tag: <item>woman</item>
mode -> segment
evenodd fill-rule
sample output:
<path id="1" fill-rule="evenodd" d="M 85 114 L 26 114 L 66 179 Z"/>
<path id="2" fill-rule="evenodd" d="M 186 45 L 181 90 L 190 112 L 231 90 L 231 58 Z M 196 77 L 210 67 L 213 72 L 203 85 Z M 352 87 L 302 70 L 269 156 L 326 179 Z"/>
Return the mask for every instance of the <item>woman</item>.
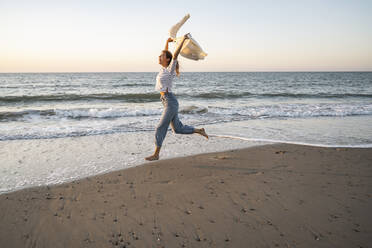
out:
<path id="1" fill-rule="evenodd" d="M 162 67 L 156 78 L 156 84 L 155 89 L 160 92 L 160 98 L 164 107 L 160 122 L 156 128 L 155 137 L 155 144 L 156 146 L 154 154 L 144 159 L 151 161 L 159 159 L 159 155 L 161 147 L 170 123 L 172 128 L 175 133 L 184 134 L 188 134 L 197 133 L 207 138 L 208 140 L 208 136 L 203 128 L 199 129 L 192 127 L 194 126 L 183 125 L 178 117 L 178 109 L 179 105 L 175 96 L 172 92 L 172 82 L 176 74 L 179 76 L 179 65 L 177 59 L 184 42 L 188 37 L 186 33 L 173 55 L 168 49 L 168 43 L 173 41 L 172 38 L 168 38 L 165 48 L 159 56 L 159 63 Z"/>

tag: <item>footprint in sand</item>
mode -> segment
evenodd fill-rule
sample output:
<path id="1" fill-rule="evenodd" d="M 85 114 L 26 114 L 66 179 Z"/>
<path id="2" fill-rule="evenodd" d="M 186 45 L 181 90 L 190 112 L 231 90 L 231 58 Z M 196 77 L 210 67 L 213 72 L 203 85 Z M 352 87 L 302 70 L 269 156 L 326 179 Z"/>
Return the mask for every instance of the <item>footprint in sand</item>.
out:
<path id="1" fill-rule="evenodd" d="M 213 159 L 222 160 L 228 159 L 232 157 L 231 156 L 221 155 L 213 157 Z"/>
<path id="2" fill-rule="evenodd" d="M 288 151 L 277 151 L 274 153 L 279 154 L 284 154 Z"/>

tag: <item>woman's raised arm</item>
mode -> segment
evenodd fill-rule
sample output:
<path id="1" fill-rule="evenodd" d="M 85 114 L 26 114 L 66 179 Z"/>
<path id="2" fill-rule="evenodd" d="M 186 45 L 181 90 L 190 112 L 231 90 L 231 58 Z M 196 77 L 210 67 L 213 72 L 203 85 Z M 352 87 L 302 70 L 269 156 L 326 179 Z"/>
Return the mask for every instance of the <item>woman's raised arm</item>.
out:
<path id="1" fill-rule="evenodd" d="M 177 58 L 184 43 L 187 38 L 188 40 L 188 34 L 185 34 L 183 37 L 182 41 L 181 42 L 178 46 L 174 53 L 173 58 L 173 59 L 177 59 Z"/>
<path id="2" fill-rule="evenodd" d="M 169 37 L 166 42 L 165 49 L 166 50 L 168 50 L 168 46 L 169 42 L 172 42 L 174 40 L 170 37 Z"/>

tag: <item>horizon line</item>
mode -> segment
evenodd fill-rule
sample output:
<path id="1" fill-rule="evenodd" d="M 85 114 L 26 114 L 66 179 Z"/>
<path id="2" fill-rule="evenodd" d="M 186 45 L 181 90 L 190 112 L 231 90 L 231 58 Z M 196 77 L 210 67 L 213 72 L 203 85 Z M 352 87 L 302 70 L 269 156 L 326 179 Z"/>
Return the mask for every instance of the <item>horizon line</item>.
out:
<path id="1" fill-rule="evenodd" d="M 255 72 L 372 72 L 372 68 L 371 70 L 293 70 L 283 71 L 275 70 L 251 71 L 185 71 L 180 73 L 209 73 L 214 72 L 218 73 L 221 72 L 228 73 Z M 39 72 L 0 72 L 0 74 L 15 74 L 19 73 L 30 74 L 34 73 L 35 74 L 40 73 L 38 74 L 56 73 L 54 74 L 61 73 L 155 73 L 159 71 L 75 71 L 49 72 L 41 71 Z"/>

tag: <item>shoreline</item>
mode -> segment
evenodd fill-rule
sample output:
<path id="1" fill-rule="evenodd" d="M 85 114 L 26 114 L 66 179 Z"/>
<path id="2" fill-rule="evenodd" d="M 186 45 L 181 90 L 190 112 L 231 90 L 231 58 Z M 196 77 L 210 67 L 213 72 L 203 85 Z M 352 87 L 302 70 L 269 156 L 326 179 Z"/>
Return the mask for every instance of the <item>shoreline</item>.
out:
<path id="1" fill-rule="evenodd" d="M 32 186 L 58 184 L 64 182 L 134 166 L 144 163 L 144 157 L 148 156 L 153 153 L 154 146 L 153 141 L 154 132 L 146 131 L 139 132 L 124 132 L 43 139 L 0 140 L 0 160 L 2 164 L 0 170 L 0 194 Z M 369 117 L 350 117 L 346 118 L 332 118 L 277 120 L 268 120 L 263 122 L 259 120 L 240 121 L 203 125 L 210 136 L 209 140 L 193 135 L 178 135 L 168 131 L 167 137 L 161 153 L 161 159 L 168 158 L 182 157 L 197 154 L 244 148 L 264 144 L 281 143 L 328 147 L 350 147 L 367 148 L 371 146 L 368 142 L 370 138 L 362 138 L 363 134 L 370 133 Z M 306 134 L 302 138 L 303 132 L 296 129 L 299 125 L 305 130 L 314 130 L 311 137 Z M 358 135 L 352 130 L 356 122 L 360 123 Z M 278 129 L 285 127 L 282 135 L 272 136 Z M 269 133 L 261 133 L 264 129 Z M 275 141 L 272 137 L 276 137 Z"/>
<path id="2" fill-rule="evenodd" d="M 153 132 L 135 132 L 131 133 L 119 133 L 73 137 L 66 137 L 55 139 L 39 139 L 13 140 L 0 142 L 0 159 L 3 163 L 0 172 L 0 195 L 7 192 L 12 192 L 30 187 L 57 184 L 91 176 L 133 167 L 148 162 L 143 159 L 153 152 Z M 208 140 L 198 135 L 175 135 L 169 132 L 161 154 L 161 159 L 180 157 L 204 153 L 235 149 L 264 144 L 266 142 L 249 142 L 242 140 L 223 139 L 212 137 Z"/>
<path id="3" fill-rule="evenodd" d="M 304 142 L 297 142 L 277 140 L 267 139 L 261 139 L 242 137 L 231 135 L 226 135 L 210 134 L 208 142 L 212 139 L 224 140 L 225 144 L 230 142 L 231 143 L 238 142 L 230 146 L 229 144 L 230 149 L 221 149 L 222 146 L 213 148 L 208 151 L 201 152 L 181 153 L 177 155 L 167 156 L 167 155 L 160 158 L 162 160 L 166 159 L 181 158 L 195 155 L 222 152 L 234 149 L 244 149 L 252 147 L 271 145 L 294 145 L 323 148 L 331 148 L 370 149 L 372 148 L 372 144 L 344 145 L 338 145 L 316 144 Z M 100 134 L 81 136 L 73 136 L 53 138 L 27 139 L 5 140 L 0 140 L 0 144 L 5 146 L 11 143 L 21 143 L 18 147 L 26 145 L 29 143 L 40 142 L 37 147 L 41 146 L 45 148 L 51 143 L 61 141 L 63 146 L 70 146 L 76 141 L 87 139 L 89 142 L 92 141 L 102 146 L 102 142 L 107 142 L 107 137 L 124 137 L 131 134 L 138 135 L 139 132 L 130 133 L 126 132 L 120 133 L 114 133 Z M 82 175 L 69 179 L 65 179 L 61 182 L 52 182 L 47 184 L 33 185 L 17 188 L 9 190 L 5 190 L 0 187 L 0 195 L 14 192 L 30 188 L 47 186 L 50 187 L 83 179 L 89 177 L 103 175 L 108 173 L 143 165 L 151 162 L 143 160 L 141 163 L 138 160 L 134 163 L 128 163 L 126 168 L 117 168 L 113 169 L 109 167 L 94 174 Z M 168 134 L 168 139 L 188 138 L 190 137 L 180 135 Z M 60 147 L 53 147 L 60 152 L 65 153 L 70 152 L 67 150 L 61 150 Z M 129 142 L 123 146 L 128 146 L 128 143 L 132 142 L 133 137 L 129 137 Z M 152 132 L 144 131 L 143 133 L 152 135 Z M 172 139 L 169 145 L 176 143 Z M 117 141 L 118 139 L 109 138 L 109 140 L 113 140 Z M 43 153 L 49 152 L 47 150 L 40 152 Z M 25 154 L 21 153 L 22 157 L 26 157 Z M 13 151 L 8 149 L 8 154 Z M 0 155 L 0 160 L 5 158 Z M 137 154 L 132 152 L 131 155 Z M 99 142 L 94 138 L 98 138 Z M 151 153 L 151 149 L 147 151 Z M 79 166 L 78 162 L 75 166 Z M 171 151 L 167 149 L 168 152 Z"/>
<path id="4" fill-rule="evenodd" d="M 371 219 L 372 195 L 371 169 L 372 148 L 329 148 L 284 144 L 269 144 L 254 147 L 165 159 L 125 169 L 87 177 L 56 185 L 28 188 L 0 195 L 0 246 L 9 247 L 199 247 L 361 247 L 367 247 L 372 244 L 370 236 L 372 229 Z"/>
<path id="5" fill-rule="evenodd" d="M 256 147 L 270 145 L 280 145 L 280 143 L 276 143 L 278 144 L 262 144 L 250 145 L 244 148 L 240 148 L 232 150 L 214 151 L 209 152 L 205 153 L 200 153 L 175 157 L 160 159 L 156 161 L 145 161 L 145 159 L 143 163 L 138 164 L 125 168 L 107 171 L 101 172 L 98 174 L 75 178 L 68 181 L 61 182 L 61 183 L 30 186 L 18 189 L 16 189 L 8 191 L 0 191 L 0 196 L 6 194 L 10 194 L 25 190 L 31 190 L 33 189 L 47 187 L 47 188 L 59 186 L 66 184 L 74 183 L 81 180 L 90 180 L 87 178 L 92 178 L 98 176 L 103 176 L 107 174 L 114 173 L 120 171 L 125 171 L 125 170 L 133 168 L 142 166 L 146 166 L 154 162 L 167 161 L 167 160 L 178 159 L 186 158 L 191 156 L 204 155 L 218 153 L 222 153 L 231 151 L 238 150 L 246 149 Z M 367 148 L 361 147 L 356 147 L 361 149 L 365 149 Z M 368 146 L 367 149 L 369 148 Z"/>

